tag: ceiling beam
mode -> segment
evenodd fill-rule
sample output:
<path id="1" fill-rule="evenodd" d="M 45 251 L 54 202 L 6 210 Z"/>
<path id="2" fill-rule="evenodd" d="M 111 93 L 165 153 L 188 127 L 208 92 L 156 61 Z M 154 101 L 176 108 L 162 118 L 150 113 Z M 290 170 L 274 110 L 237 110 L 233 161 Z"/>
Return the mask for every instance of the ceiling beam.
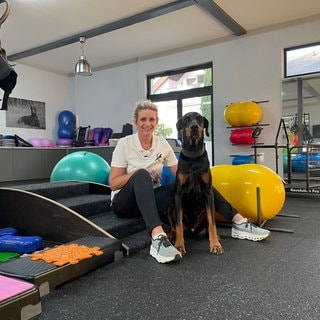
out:
<path id="1" fill-rule="evenodd" d="M 236 35 L 239 36 L 246 34 L 247 32 L 241 25 L 237 23 L 237 22 L 212 0 L 190 0 L 193 2 L 199 7 L 215 18 Z"/>
<path id="2" fill-rule="evenodd" d="M 7 56 L 9 61 L 13 61 L 31 56 L 55 49 L 78 42 L 81 36 L 85 36 L 87 39 L 90 38 L 126 27 L 151 19 L 188 7 L 193 5 L 193 2 L 189 0 L 179 0 L 139 13 L 134 15 L 126 18 L 121 19 L 117 21 L 100 26 L 96 28 L 79 33 L 56 41 L 52 42 Z"/>

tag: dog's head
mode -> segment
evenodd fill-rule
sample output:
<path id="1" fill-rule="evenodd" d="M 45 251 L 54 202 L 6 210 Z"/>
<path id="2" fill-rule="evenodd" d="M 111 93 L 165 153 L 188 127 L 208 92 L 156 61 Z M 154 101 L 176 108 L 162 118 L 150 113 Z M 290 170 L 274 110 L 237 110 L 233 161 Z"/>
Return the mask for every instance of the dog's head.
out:
<path id="1" fill-rule="evenodd" d="M 208 137 L 209 135 L 208 129 L 209 125 L 209 121 L 204 117 L 200 114 L 196 112 L 189 112 L 179 119 L 176 124 L 177 130 L 178 130 L 179 138 L 182 142 L 182 148 L 186 150 L 195 152 L 199 151 L 203 148 L 204 138 L 204 132 Z"/>

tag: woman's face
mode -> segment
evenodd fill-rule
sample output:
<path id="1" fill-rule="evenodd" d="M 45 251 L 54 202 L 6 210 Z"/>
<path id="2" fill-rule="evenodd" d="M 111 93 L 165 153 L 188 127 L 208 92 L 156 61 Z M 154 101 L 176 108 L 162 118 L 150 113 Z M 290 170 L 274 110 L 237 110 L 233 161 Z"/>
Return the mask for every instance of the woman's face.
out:
<path id="1" fill-rule="evenodd" d="M 136 126 L 139 134 L 145 136 L 152 136 L 153 133 L 158 123 L 157 118 L 157 112 L 153 110 L 149 109 L 143 109 L 138 112 L 137 122 L 136 120 Z"/>

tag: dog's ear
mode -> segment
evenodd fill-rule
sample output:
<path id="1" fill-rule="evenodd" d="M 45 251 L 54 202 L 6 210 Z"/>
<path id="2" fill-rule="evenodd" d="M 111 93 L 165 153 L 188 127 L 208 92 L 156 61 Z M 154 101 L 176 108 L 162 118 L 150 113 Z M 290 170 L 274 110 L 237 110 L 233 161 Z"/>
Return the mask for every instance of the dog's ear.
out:
<path id="1" fill-rule="evenodd" d="M 183 123 L 182 118 L 179 118 L 176 124 L 176 127 L 178 131 L 182 130 L 183 128 Z"/>
<path id="2" fill-rule="evenodd" d="M 209 130 L 208 132 L 209 124 L 209 120 L 208 122 L 207 118 L 203 117 L 204 127 L 206 136 L 210 137 L 209 136 Z"/>
<path id="3" fill-rule="evenodd" d="M 178 134 L 178 139 L 181 140 L 182 140 L 182 136 L 181 132 L 183 129 L 183 121 L 182 117 L 180 118 L 179 118 L 176 124 L 176 126 Z"/>

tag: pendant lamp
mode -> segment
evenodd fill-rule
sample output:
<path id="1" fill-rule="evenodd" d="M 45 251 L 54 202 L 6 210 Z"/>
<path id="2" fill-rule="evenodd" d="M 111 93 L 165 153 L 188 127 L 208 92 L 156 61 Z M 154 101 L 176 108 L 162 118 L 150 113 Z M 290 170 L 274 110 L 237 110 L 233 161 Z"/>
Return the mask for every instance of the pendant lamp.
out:
<path id="1" fill-rule="evenodd" d="M 84 56 L 84 51 L 83 46 L 84 48 L 84 43 L 86 42 L 86 38 L 83 36 L 80 37 L 81 49 L 81 54 L 78 61 L 75 66 L 75 73 L 76 75 L 87 76 L 91 76 L 92 74 L 91 67 L 87 60 L 85 54 Z"/>

